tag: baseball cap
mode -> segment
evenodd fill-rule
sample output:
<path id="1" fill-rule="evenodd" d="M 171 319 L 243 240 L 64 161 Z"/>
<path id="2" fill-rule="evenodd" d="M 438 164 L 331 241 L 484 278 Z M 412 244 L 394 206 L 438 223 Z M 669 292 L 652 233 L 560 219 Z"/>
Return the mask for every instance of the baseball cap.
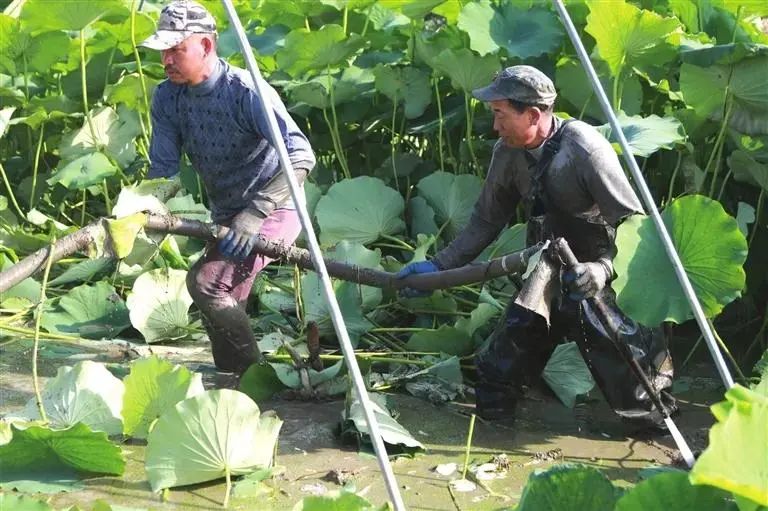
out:
<path id="1" fill-rule="evenodd" d="M 473 96 L 482 101 L 491 101 L 509 99 L 532 105 L 541 104 L 549 106 L 553 104 L 557 95 L 554 85 L 550 78 L 534 67 L 525 65 L 510 66 L 496 75 L 492 83 L 487 86 L 473 91 Z"/>
<path id="2" fill-rule="evenodd" d="M 155 50 L 165 50 L 177 45 L 187 38 L 196 33 L 216 33 L 216 22 L 212 15 L 201 5 L 191 0 L 178 0 L 169 4 L 162 9 L 158 22 L 157 29 L 154 34 L 143 41 L 140 45 Z"/>

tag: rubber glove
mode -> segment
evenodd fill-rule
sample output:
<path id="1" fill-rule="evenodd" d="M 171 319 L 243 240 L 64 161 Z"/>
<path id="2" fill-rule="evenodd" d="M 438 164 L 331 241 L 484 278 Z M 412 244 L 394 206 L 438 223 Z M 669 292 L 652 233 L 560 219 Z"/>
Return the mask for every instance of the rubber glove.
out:
<path id="1" fill-rule="evenodd" d="M 243 260 L 250 254 L 265 218 L 262 213 L 254 209 L 246 208 L 235 216 L 226 235 L 219 241 L 218 248 L 223 255 L 230 258 L 238 260 Z"/>
<path id="2" fill-rule="evenodd" d="M 570 300 L 578 301 L 595 296 L 598 292 L 604 288 L 613 275 L 613 268 L 609 261 L 602 259 L 597 262 L 590 262 L 577 264 L 563 274 L 563 281 L 567 286 Z"/>
<path id="3" fill-rule="evenodd" d="M 413 274 L 420 274 L 437 272 L 441 270 L 433 261 L 420 261 L 408 264 L 396 274 L 396 279 L 401 279 Z M 400 290 L 399 295 L 405 298 L 410 298 L 425 297 L 431 295 L 433 291 L 427 290 L 418 290 L 406 287 Z"/>

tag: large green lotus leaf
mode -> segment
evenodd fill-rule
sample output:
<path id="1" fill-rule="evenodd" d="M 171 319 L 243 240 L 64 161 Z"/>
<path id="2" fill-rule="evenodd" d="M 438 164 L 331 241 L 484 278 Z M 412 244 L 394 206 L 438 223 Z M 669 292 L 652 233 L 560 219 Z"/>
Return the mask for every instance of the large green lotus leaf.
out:
<path id="1" fill-rule="evenodd" d="M 43 405 L 51 427 L 65 429 L 82 422 L 94 431 L 100 431 L 110 435 L 122 434 L 123 425 L 120 411 L 122 406 L 124 390 L 123 382 L 111 374 L 103 364 L 90 361 L 82 361 L 72 366 L 59 367 L 56 377 L 47 383 L 42 393 Z M 40 416 L 35 397 L 28 401 L 22 414 L 27 420 L 39 420 Z"/>
<path id="2" fill-rule="evenodd" d="M 420 31 L 414 35 L 414 56 L 417 63 L 423 62 L 434 69 L 435 67 L 434 61 L 437 56 L 446 50 L 458 50 L 464 48 L 464 43 L 462 39 L 462 33 L 454 27 L 445 27 L 436 33 L 432 33 L 427 31 Z"/>
<path id="3" fill-rule="evenodd" d="M 137 360 L 132 363 L 129 375 L 124 379 L 125 391 L 122 409 L 122 415 L 124 423 L 123 433 L 136 438 L 146 438 L 153 422 L 180 401 L 204 392 L 200 374 L 193 373 L 183 366 L 173 364 L 156 356 Z"/>
<path id="4" fill-rule="evenodd" d="M 570 464 L 561 464 L 543 471 L 538 471 L 531 474 L 521 496 L 517 511 L 608 511 L 613 509 L 616 500 L 614 487 L 604 474 L 592 467 Z"/>
<path id="5" fill-rule="evenodd" d="M 188 309 L 192 303 L 192 299 L 186 287 L 186 271 L 160 268 L 144 273 L 138 277 L 134 283 L 132 291 L 127 300 L 131 323 L 144 337 L 148 343 L 164 340 L 181 338 L 187 335 L 189 322 Z"/>
<path id="6" fill-rule="evenodd" d="M 390 32 L 394 29 L 410 25 L 411 21 L 407 16 L 386 7 L 380 2 L 375 2 L 370 8 L 366 10 L 366 15 L 373 28 L 378 31 Z"/>
<path id="7" fill-rule="evenodd" d="M 524 59 L 554 52 L 560 48 L 564 34 L 561 24 L 552 12 L 542 7 L 535 7 L 524 9 L 518 8 L 510 2 L 504 2 L 499 10 L 494 8 L 489 0 L 467 3 L 462 9 L 458 19 L 458 26 L 470 36 L 470 48 L 483 55 L 497 53 L 500 48 L 506 49 L 510 56 Z"/>
<path id="8" fill-rule="evenodd" d="M 373 89 L 374 75 L 370 69 L 365 69 L 354 66 L 350 66 L 342 71 L 340 75 L 331 77 L 330 81 L 333 88 L 333 104 L 337 105 L 355 100 Z M 331 94 L 329 90 L 329 76 L 321 75 L 308 81 L 300 82 L 289 87 L 291 98 L 297 102 L 302 102 L 319 109 L 329 108 L 331 104 Z"/>
<path id="9" fill-rule="evenodd" d="M 387 505 L 380 507 L 373 505 L 364 498 L 354 493 L 343 491 L 338 492 L 332 492 L 319 496 L 313 496 L 305 497 L 292 508 L 292 511 L 385 511 L 390 508 Z"/>
<path id="10" fill-rule="evenodd" d="M 590 10 L 586 31 L 595 38 L 597 44 L 596 48 L 601 58 L 607 62 L 612 76 L 616 76 L 623 68 L 636 66 L 642 68 L 649 66 L 662 66 L 677 56 L 676 48 L 666 40 L 670 34 L 683 30 L 680 23 L 676 18 L 665 18 L 652 11 L 641 9 L 623 0 L 607 2 L 593 0 L 587 2 Z"/>
<path id="11" fill-rule="evenodd" d="M 53 430 L 46 427 L 32 426 L 22 429 L 12 425 L 12 438 L 10 442 L 0 446 L 0 466 L 4 467 L 0 477 L 4 479 L 21 474 L 32 474 L 42 472 L 49 474 L 53 471 L 60 471 L 69 476 L 72 470 L 84 473 L 122 475 L 125 464 L 120 448 L 108 440 L 106 433 L 92 431 L 85 424 L 79 423 L 66 429 L 60 430 Z"/>
<path id="12" fill-rule="evenodd" d="M 68 268 L 59 276 L 49 281 L 49 285 L 53 286 L 57 286 L 90 280 L 114 268 L 115 262 L 112 258 L 104 257 L 93 259 L 86 259 Z"/>
<path id="13" fill-rule="evenodd" d="M 124 55 L 128 56 L 132 56 L 134 49 L 132 41 L 132 19 L 128 17 L 120 23 L 112 23 L 105 21 L 98 21 L 94 23 L 95 36 L 87 41 L 87 50 L 90 54 L 94 54 L 115 48 Z M 138 42 L 143 40 L 154 32 L 155 28 L 155 23 L 151 17 L 147 14 L 142 12 L 136 12 L 134 17 L 133 38 Z"/>
<path id="14" fill-rule="evenodd" d="M 690 479 L 693 484 L 704 484 L 720 488 L 751 500 L 763 506 L 768 506 L 768 416 L 768 398 L 737 384 L 726 392 L 726 402 L 714 405 L 712 409 L 718 421 L 709 431 L 709 445 L 696 462 L 690 475 Z"/>
<path id="15" fill-rule="evenodd" d="M 46 32 L 32 36 L 28 30 L 20 26 L 17 20 L 5 15 L 0 15 L 0 63 L 0 69 L 4 69 L 12 74 L 35 71 L 42 73 L 48 72 L 53 65 L 60 60 L 65 59 L 68 53 L 70 39 L 66 33 L 59 31 Z"/>
<path id="16" fill-rule="evenodd" d="M 159 214 L 166 214 L 170 212 L 170 208 L 166 204 L 181 188 L 181 182 L 177 179 L 158 178 L 146 180 L 122 188 L 113 207 L 112 214 L 116 219 L 147 211 Z"/>
<path id="17" fill-rule="evenodd" d="M 0 303 L 12 298 L 21 298 L 27 301 L 31 304 L 36 303 L 40 300 L 41 290 L 41 284 L 30 276 L 9 289 L 3 292 L 0 298 Z M 7 271 L 11 269 L 14 265 L 5 253 L 0 253 L 0 270 Z"/>
<path id="18" fill-rule="evenodd" d="M 417 440 L 400 424 L 393 418 L 386 404 L 386 396 L 382 394 L 369 393 L 370 403 L 373 409 L 374 415 L 378 423 L 379 429 L 383 443 L 388 444 L 387 451 L 392 455 L 397 448 L 409 453 L 424 449 L 423 445 Z M 342 417 L 342 436 L 355 436 L 359 444 L 370 444 L 369 429 L 363 408 L 355 393 L 347 398 L 347 405 Z"/>
<path id="19" fill-rule="evenodd" d="M 719 202 L 696 194 L 675 200 L 664 210 L 662 217 L 680 258 L 707 317 L 714 317 L 730 302 L 740 296 L 745 283 L 744 263 L 747 255 L 747 243 L 735 220 L 726 213 Z M 617 233 L 618 254 L 614 261 L 617 278 L 613 283 L 619 305 L 624 312 L 640 323 L 651 326 L 666 321 L 680 323 L 694 317 L 650 217 L 636 215 L 623 222 Z"/>
<path id="20" fill-rule="evenodd" d="M 735 43 L 725 44 L 680 51 L 680 57 L 683 62 L 702 67 L 707 67 L 717 64 L 734 64 L 746 58 L 768 54 L 768 46 L 759 44 L 737 42 Z"/>
<path id="21" fill-rule="evenodd" d="M 413 197 L 409 202 L 410 232 L 411 236 L 415 238 L 420 235 L 438 235 L 439 229 L 435 221 L 435 211 L 427 202 L 423 197 Z"/>
<path id="22" fill-rule="evenodd" d="M 573 409 L 577 395 L 587 394 L 594 386 L 595 382 L 575 342 L 568 342 L 557 346 L 548 361 L 541 376 L 565 406 Z"/>
<path id="23" fill-rule="evenodd" d="M 477 176 L 465 174 L 459 175 L 438 171 L 420 180 L 417 186 L 419 193 L 435 211 L 437 224 L 442 227 L 446 223 L 444 230 L 449 239 L 453 238 L 468 221 L 471 215 L 473 208 L 482 188 L 482 180 Z"/>
<path id="24" fill-rule="evenodd" d="M 30 31 L 61 30 L 81 30 L 90 24 L 111 11 L 123 10 L 120 0 L 67 0 L 66 2 L 45 0 L 27 0 L 22 9 L 20 18 Z"/>
<path id="25" fill-rule="evenodd" d="M 138 235 L 147 223 L 147 215 L 143 213 L 134 213 L 134 214 L 116 219 L 109 219 L 105 222 L 109 240 L 111 244 L 111 249 L 116 259 L 125 259 L 133 250 L 135 241 Z"/>
<path id="26" fill-rule="evenodd" d="M 343 180 L 333 185 L 317 204 L 315 215 L 321 231 L 320 237 L 323 245 L 332 245 L 342 240 L 346 240 L 363 244 L 375 241 L 383 234 L 392 235 L 400 232 L 406 227 L 401 217 L 404 210 L 404 201 L 401 195 L 395 190 L 386 186 L 380 179 L 366 176 L 361 176 L 356 178 Z"/>
<path id="27" fill-rule="evenodd" d="M 410 119 L 418 117 L 424 113 L 432 98 L 432 93 L 429 74 L 418 68 L 410 66 L 404 67 L 392 67 L 379 64 L 374 70 L 376 89 L 395 103 L 403 103 L 405 116 Z"/>
<path id="28" fill-rule="evenodd" d="M 464 48 L 458 50 L 446 49 L 433 60 L 433 67 L 450 78 L 452 84 L 455 89 L 470 93 L 475 89 L 488 85 L 493 79 L 495 73 L 499 71 L 500 65 L 498 57 L 494 55 L 478 56 L 468 49 Z"/>
<path id="29" fill-rule="evenodd" d="M 293 389 L 301 389 L 303 386 L 299 370 L 291 364 L 272 363 L 270 364 L 274 371 L 275 375 L 284 386 Z M 339 360 L 338 362 L 320 371 L 312 369 L 307 369 L 307 375 L 311 386 L 315 387 L 336 377 L 343 366 L 343 360 Z"/>
<path id="30" fill-rule="evenodd" d="M 137 74 L 131 74 L 121 77 L 117 83 L 108 85 L 104 92 L 107 102 L 114 104 L 122 103 L 131 109 L 143 113 L 148 113 L 145 105 L 151 104 L 151 99 L 145 102 L 144 89 L 141 83 L 141 77 Z M 160 81 L 145 75 L 144 79 L 148 98 L 151 98 L 155 88 Z"/>
<path id="31" fill-rule="evenodd" d="M 690 64 L 682 64 L 680 74 L 680 86 L 686 103 L 701 117 L 722 121 L 725 108 L 726 91 L 732 103 L 732 110 L 729 125 L 739 132 L 751 135 L 761 135 L 768 134 L 768 88 L 764 86 L 765 78 L 768 74 L 768 55 L 743 60 L 732 66 L 720 65 L 701 67 Z"/>
<path id="32" fill-rule="evenodd" d="M 54 511 L 52 507 L 45 502 L 21 495 L 14 495 L 9 493 L 7 494 L 0 494 L 0 509 L 12 511 Z"/>
<path id="33" fill-rule="evenodd" d="M 447 325 L 443 325 L 435 330 L 430 330 L 426 329 L 422 331 L 414 333 L 407 342 L 406 346 L 410 351 L 421 352 L 441 352 L 449 355 L 464 356 L 472 353 L 474 346 L 471 335 L 465 330 Z"/>
<path id="34" fill-rule="evenodd" d="M 689 482 L 688 473 L 676 471 L 672 472 L 661 473 L 643 481 L 622 496 L 617 503 L 614 511 L 644 511 L 648 510 L 683 511 L 693 510 L 700 511 L 722 511 L 728 509 L 726 498 L 727 494 L 721 490 L 708 486 L 694 486 Z"/>
<path id="35" fill-rule="evenodd" d="M 246 395 L 235 390 L 224 389 L 208 391 L 180 402 L 161 416 L 148 436 L 145 466 L 148 479 L 154 491 L 172 487 L 209 481 L 221 478 L 228 472 L 232 475 L 242 475 L 270 465 L 282 421 L 275 416 L 262 416 L 256 403 Z"/>
<path id="36" fill-rule="evenodd" d="M 59 168 L 48 181 L 49 184 L 59 183 L 69 189 L 81 190 L 101 183 L 105 178 L 110 177 L 116 174 L 117 169 L 102 152 L 94 151 L 69 161 Z"/>
<path id="37" fill-rule="evenodd" d="M 583 68 L 577 59 L 562 58 L 558 61 L 555 76 L 555 83 L 561 97 L 573 105 L 581 115 L 602 121 L 608 121 L 602 109 Z M 622 83 L 622 95 L 620 108 L 626 115 L 635 115 L 641 113 L 643 95 L 642 86 L 638 77 L 634 75 L 624 76 Z M 593 63 L 604 90 L 611 91 L 612 82 L 608 74 L 607 65 L 600 60 Z"/>
<path id="38" fill-rule="evenodd" d="M 629 117 L 620 112 L 617 118 L 626 139 L 634 155 L 646 158 L 661 149 L 673 149 L 675 145 L 684 143 L 686 139 L 682 125 L 679 120 L 673 117 L 659 117 L 653 114 L 647 117 L 637 116 Z M 597 129 L 612 142 L 618 143 L 618 139 L 612 132 L 611 124 L 605 124 Z"/>
<path id="39" fill-rule="evenodd" d="M 455 324 L 455 327 L 471 336 L 480 328 L 489 323 L 498 313 L 498 309 L 487 303 L 479 303 L 477 307 L 471 312 L 469 317 L 463 317 L 457 320 Z"/>
<path id="40" fill-rule="evenodd" d="M 323 70 L 329 67 L 334 67 L 342 64 L 364 46 L 365 39 L 355 34 L 346 36 L 342 27 L 334 24 L 324 25 L 318 30 L 312 31 L 302 28 L 291 31 L 285 38 L 285 47 L 276 53 L 278 67 L 292 76 L 298 77 L 311 70 Z"/>
<path id="41" fill-rule="evenodd" d="M 126 168 L 136 157 L 134 139 L 141 133 L 141 129 L 137 113 L 123 105 L 119 105 L 116 110 L 111 107 L 101 107 L 92 111 L 91 115 L 95 140 L 87 120 L 82 127 L 63 136 L 59 148 L 62 159 L 70 160 L 102 149 L 109 156 L 122 168 Z"/>
<path id="42" fill-rule="evenodd" d="M 286 388 L 282 382 L 278 377 L 274 368 L 271 364 L 252 364 L 243 374 L 240 378 L 238 390 L 246 394 L 257 403 L 271 398 L 278 392 Z"/>
<path id="43" fill-rule="evenodd" d="M 728 165 L 732 172 L 735 180 L 755 185 L 760 187 L 764 190 L 768 191 L 768 165 L 757 162 L 751 155 L 751 154 L 741 150 L 736 150 L 731 153 L 727 159 Z"/>
<path id="44" fill-rule="evenodd" d="M 125 329 L 131 325 L 128 310 L 113 286 L 103 280 L 91 285 L 83 285 L 73 288 L 65 295 L 60 298 L 56 306 L 45 312 L 41 320 L 42 326 L 50 332 L 58 332 L 77 335 L 84 338 L 94 339 L 113 338 Z"/>
<path id="45" fill-rule="evenodd" d="M 511 227 L 503 231 L 496 240 L 489 245 L 477 258 L 478 261 L 485 261 L 525 249 L 526 247 L 526 224 L 516 224 Z"/>

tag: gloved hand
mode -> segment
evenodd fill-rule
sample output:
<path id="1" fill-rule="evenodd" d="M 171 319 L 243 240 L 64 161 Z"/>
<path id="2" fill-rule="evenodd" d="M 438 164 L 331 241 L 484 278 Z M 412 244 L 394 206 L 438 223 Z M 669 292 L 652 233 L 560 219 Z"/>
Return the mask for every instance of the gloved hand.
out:
<path id="1" fill-rule="evenodd" d="M 408 264 L 397 273 L 396 278 L 401 279 L 413 274 L 420 274 L 436 272 L 440 271 L 440 269 L 433 261 L 421 261 Z M 399 293 L 401 297 L 410 298 L 425 297 L 431 295 L 433 291 L 423 290 L 418 290 L 411 288 L 402 288 Z"/>
<path id="2" fill-rule="evenodd" d="M 566 285 L 569 293 L 569 298 L 575 301 L 580 301 L 586 298 L 590 298 L 594 296 L 601 290 L 602 290 L 613 275 L 613 271 L 612 267 L 608 261 L 602 259 L 597 262 L 590 262 L 577 264 L 563 274 L 563 281 Z"/>
<path id="3" fill-rule="evenodd" d="M 246 208 L 235 216 L 226 235 L 219 241 L 218 248 L 223 255 L 234 259 L 243 260 L 250 254 L 257 236 L 265 219 L 260 212 L 254 209 Z"/>

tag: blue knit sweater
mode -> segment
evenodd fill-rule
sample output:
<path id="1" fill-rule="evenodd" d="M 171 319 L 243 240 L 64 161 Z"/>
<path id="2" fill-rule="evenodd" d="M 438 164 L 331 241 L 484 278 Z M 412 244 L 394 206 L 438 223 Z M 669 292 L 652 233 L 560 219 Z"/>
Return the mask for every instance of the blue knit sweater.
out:
<path id="1" fill-rule="evenodd" d="M 262 112 L 262 102 L 248 72 L 219 60 L 214 71 L 208 79 L 195 86 L 178 85 L 168 81 L 162 82 L 155 91 L 151 111 L 153 133 L 150 148 L 151 164 L 148 177 L 169 177 L 178 173 L 181 153 L 186 153 L 193 167 L 205 185 L 214 222 L 220 222 L 252 205 L 257 193 L 280 169 L 278 154 L 270 140 L 267 122 Z M 268 101 L 274 112 L 292 164 L 296 168 L 311 170 L 315 164 L 315 158 L 308 140 L 290 116 L 276 91 L 264 83 L 270 95 Z M 284 203 L 281 207 L 292 206 Z"/>

